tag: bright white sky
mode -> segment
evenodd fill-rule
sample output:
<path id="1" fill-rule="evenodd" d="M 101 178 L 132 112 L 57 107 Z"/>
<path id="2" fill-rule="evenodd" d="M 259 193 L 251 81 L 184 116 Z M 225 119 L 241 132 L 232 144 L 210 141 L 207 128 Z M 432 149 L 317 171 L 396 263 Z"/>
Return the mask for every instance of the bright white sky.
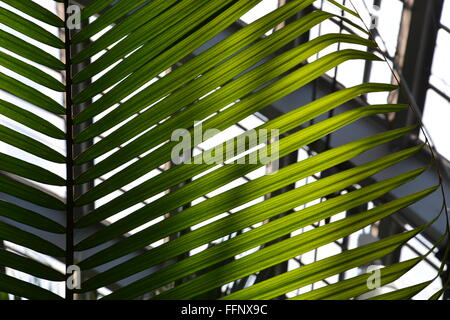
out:
<path id="1" fill-rule="evenodd" d="M 450 118 L 450 103 L 430 89 L 428 94 L 424 114 L 423 121 L 437 149 L 445 158 L 450 159 L 450 133 L 448 127 L 448 121 Z M 398 0 L 384 0 L 378 13 L 379 19 L 378 29 L 390 55 L 394 56 L 397 43 L 399 25 L 403 4 Z M 440 30 L 433 65 L 431 83 L 450 96 L 450 81 L 448 77 L 450 70 L 450 63 L 448 57 L 450 50 L 450 34 L 444 30 Z M 267 12 L 274 10 L 277 6 L 278 0 L 264 0 L 241 19 L 249 23 L 261 17 Z M 345 66 L 339 68 L 346 70 L 338 74 L 338 80 L 344 84 L 349 86 L 357 83 L 361 80 L 355 78 L 355 74 L 361 74 L 360 72 L 356 73 L 356 69 L 362 69 L 363 64 L 353 61 L 349 67 Z M 385 65 L 380 64 L 372 70 L 372 81 L 390 82 L 391 78 L 389 68 Z M 353 0 L 352 2 L 368 24 L 370 20 L 366 6 L 372 10 L 372 0 Z M 450 26 L 450 0 L 445 0 L 443 13 L 441 21 L 445 25 Z M 322 33 L 333 32 L 337 31 L 336 27 L 331 24 L 322 24 Z M 381 103 L 386 102 L 387 94 L 378 94 L 371 103 Z M 328 11 L 339 13 L 331 6 L 325 5 L 324 9 Z M 315 5 L 320 7 L 321 1 L 316 1 Z M 379 41 L 380 46 L 384 49 L 384 44 Z"/>
<path id="2" fill-rule="evenodd" d="M 448 122 L 450 118 L 450 107 L 449 103 L 431 91 L 427 99 L 424 121 L 439 151 L 450 160 L 450 150 Z M 395 53 L 398 29 L 402 7 L 400 1 L 396 0 L 383 1 L 379 15 L 379 31 L 384 40 L 391 55 Z M 446 80 L 449 69 L 448 54 L 450 50 L 450 34 L 440 31 L 434 62 L 432 83 L 441 90 L 450 95 L 450 80 Z M 338 80 L 347 86 L 361 82 L 355 75 L 361 75 L 363 63 L 344 64 L 338 74 Z M 38 137 L 47 144 L 53 146 L 62 153 L 64 153 L 64 143 L 39 135 L 0 115 L 1 123 L 31 136 Z M 276 9 L 278 0 L 263 0 L 259 5 L 241 18 L 249 23 Z M 2 91 L 0 94 L 0 98 L 25 108 L 30 111 L 38 113 L 62 128 L 63 124 L 62 120 L 55 117 Z M 48 168 L 50 164 L 38 158 L 25 153 L 4 143 L 0 143 L 1 152 L 7 153 Z M 377 65 L 373 70 L 372 81 L 390 82 L 389 69 L 386 65 Z M 408 275 L 418 281 L 427 279 L 432 270 L 427 270 L 425 273 L 423 269 Z M 443 24 L 450 25 L 450 0 L 445 0 L 445 7 L 443 19 Z M 55 4 L 54 0 L 38 0 L 39 4 L 49 9 L 54 8 Z M 336 249 L 331 245 L 319 253 L 319 258 L 332 254 Z M 386 103 L 386 95 L 381 94 L 371 97 L 371 102 Z M 361 14 L 368 13 L 361 0 L 353 0 Z M 323 24 L 322 33 L 339 31 L 331 24 Z M 48 89 L 40 87 L 38 88 L 45 93 L 53 96 L 55 100 L 62 102 L 62 96 L 58 94 L 52 94 Z M 19 78 L 26 83 L 32 83 L 27 80 L 0 66 L 0 71 Z M 256 126 L 259 120 L 250 117 L 246 120 L 247 128 Z M 64 177 L 64 167 L 52 165 L 52 170 Z M 53 191 L 64 197 L 64 188 L 52 188 Z M 39 45 L 58 57 L 58 51 L 39 44 Z M 422 297 L 426 297 L 438 287 L 432 286 Z M 3 30 L 18 35 L 15 31 L 0 25 Z M 1 6 L 18 13 L 20 13 L 1 2 Z M 109 201 L 111 199 L 105 196 L 99 204 Z M 325 10 L 332 10 L 339 13 L 333 7 L 325 6 Z M 305 255 L 306 260 L 314 258 Z M 372 1 L 366 0 L 369 7 Z M 31 39 L 27 39 L 32 43 L 38 44 Z M 404 254 L 412 257 L 413 255 L 406 252 Z M 36 20 L 32 19 L 36 23 L 43 25 Z M 316 1 L 317 5 L 320 6 L 320 1 Z M 113 198 L 119 194 L 113 194 Z M 142 204 L 131 210 L 135 210 Z M 56 33 L 56 28 L 52 31 Z"/>
<path id="3" fill-rule="evenodd" d="M 450 132 L 448 126 L 450 118 L 450 104 L 440 96 L 433 91 L 429 90 L 424 113 L 423 121 L 438 151 L 446 158 L 450 160 Z M 378 29 L 383 41 L 377 40 L 381 48 L 385 48 L 392 57 L 395 53 L 397 42 L 400 22 L 403 5 L 399 0 L 383 0 L 379 11 L 372 11 L 379 14 Z M 450 70 L 450 63 L 447 56 L 450 51 L 450 33 L 440 30 L 433 65 L 431 83 L 450 96 L 450 81 L 447 76 Z M 364 67 L 362 63 L 352 61 L 339 67 L 338 80 L 346 86 L 357 85 L 362 79 L 354 76 L 361 75 Z M 425 264 L 421 264 L 394 283 L 400 288 L 412 283 L 417 283 L 428 280 L 435 274 L 435 270 Z M 278 0 L 264 0 L 241 19 L 249 23 L 263 16 L 266 12 L 275 10 Z M 391 82 L 391 72 L 386 64 L 382 62 L 374 64 L 372 71 L 371 81 L 378 82 Z M 369 26 L 371 21 L 366 6 L 371 10 L 373 1 L 369 0 L 352 0 L 353 4 Z M 420 293 L 415 299 L 426 299 L 440 288 L 439 280 Z M 441 20 L 444 25 L 450 26 L 450 0 L 445 0 L 444 12 Z M 338 252 L 336 247 L 332 244 L 319 250 L 319 255 L 324 257 Z M 386 103 L 387 94 L 382 93 L 369 96 L 369 101 L 373 103 Z M 322 34 L 330 32 L 337 32 L 336 26 L 330 23 L 322 23 Z M 416 256 L 410 249 L 403 249 L 401 257 L 402 261 Z M 426 249 L 414 238 L 410 243 L 424 254 Z M 340 13 L 334 7 L 325 5 L 324 10 L 335 13 Z M 313 262 L 313 251 L 305 256 L 307 262 Z M 350 239 L 351 247 L 356 246 L 357 234 Z M 321 1 L 316 1 L 315 6 L 320 7 Z M 335 48 L 323 51 L 327 53 Z M 318 36 L 313 30 L 312 35 Z M 304 293 L 303 289 L 298 293 Z M 331 77 L 333 72 L 328 73 Z"/>

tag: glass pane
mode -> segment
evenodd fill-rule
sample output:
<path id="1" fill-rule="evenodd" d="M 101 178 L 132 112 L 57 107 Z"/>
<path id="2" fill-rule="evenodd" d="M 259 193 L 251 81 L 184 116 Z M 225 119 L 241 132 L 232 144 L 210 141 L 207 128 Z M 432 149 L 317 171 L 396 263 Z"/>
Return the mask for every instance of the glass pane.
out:
<path id="1" fill-rule="evenodd" d="M 450 51 L 450 33 L 446 32 L 444 29 L 439 30 L 435 51 L 432 68 L 432 75 L 430 81 L 433 85 L 446 94 L 450 96 L 450 81 L 448 77 L 448 54 Z"/>
<path id="2" fill-rule="evenodd" d="M 397 1 L 382 1 L 380 9 L 378 12 L 378 23 L 377 27 L 378 31 L 384 42 L 382 47 L 386 46 L 386 50 L 387 50 L 390 56 L 394 56 L 396 51 L 399 31 L 400 27 L 403 8 L 403 2 L 395 0 Z"/>
<path id="3" fill-rule="evenodd" d="M 241 17 L 241 20 L 247 23 L 250 23 L 258 19 L 275 10 L 278 6 L 278 0 L 263 0 L 251 10 Z"/>

